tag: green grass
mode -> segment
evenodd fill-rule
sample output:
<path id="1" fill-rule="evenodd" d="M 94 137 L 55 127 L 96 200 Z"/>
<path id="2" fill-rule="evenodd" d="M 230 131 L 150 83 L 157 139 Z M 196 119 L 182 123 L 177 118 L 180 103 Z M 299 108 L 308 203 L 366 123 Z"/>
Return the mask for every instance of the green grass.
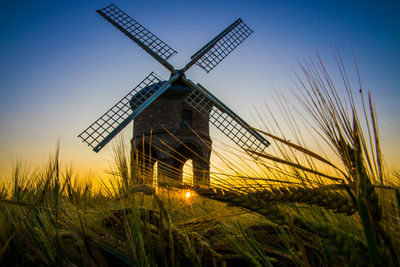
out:
<path id="1" fill-rule="evenodd" d="M 279 95 L 277 101 L 288 130 L 270 113 L 259 112 L 264 133 L 272 142 L 270 150 L 258 154 L 259 160 L 255 161 L 239 151 L 216 151 L 219 161 L 225 163 L 214 168 L 218 171 L 210 174 L 212 183 L 209 187 L 179 183 L 164 176 L 156 188 L 139 182 L 150 180 L 141 176 L 135 163 L 131 163 L 127 147 L 120 143 L 115 150 L 115 169 L 110 171 L 111 179 L 97 187 L 92 181 L 100 178 L 84 179 L 76 176 L 71 169 L 60 169 L 58 149 L 45 168 L 30 172 L 20 162 L 15 165 L 12 177 L 0 183 L 0 265 L 5 266 L 370 266 L 399 266 L 400 243 L 400 177 L 398 169 L 388 171 L 384 163 L 380 145 L 376 115 L 370 95 L 364 100 L 362 90 L 357 104 L 339 53 L 335 53 L 342 83 L 337 90 L 321 59 L 301 62 L 301 74 L 295 74 L 294 79 L 299 89 L 297 95 L 299 105 L 292 104 L 287 97 Z M 312 136 L 317 146 L 307 146 L 306 136 Z M 185 198 L 185 192 L 191 192 L 191 198 Z"/>

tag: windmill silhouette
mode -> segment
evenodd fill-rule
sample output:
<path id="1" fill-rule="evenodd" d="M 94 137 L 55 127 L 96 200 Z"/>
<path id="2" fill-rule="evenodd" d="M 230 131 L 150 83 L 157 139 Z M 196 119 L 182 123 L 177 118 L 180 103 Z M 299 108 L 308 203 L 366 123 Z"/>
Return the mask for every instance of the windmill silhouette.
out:
<path id="1" fill-rule="evenodd" d="M 117 7 L 112 4 L 96 12 L 99 14 L 132 40 L 171 72 L 169 80 L 163 80 L 152 72 L 130 92 L 102 116 L 81 133 L 79 137 L 97 152 L 99 151 L 134 119 L 134 135 L 132 141 L 132 156 L 136 157 L 140 153 L 146 156 L 144 161 L 147 171 L 151 172 L 155 161 L 159 162 L 159 175 L 168 175 L 178 179 L 182 179 L 182 169 L 186 160 L 192 159 L 194 172 L 193 177 L 194 183 L 209 183 L 209 162 L 211 151 L 211 140 L 209 134 L 209 121 L 223 133 L 253 157 L 257 157 L 252 152 L 262 152 L 269 146 L 269 142 L 262 136 L 254 130 L 241 118 L 200 84 L 196 84 L 186 78 L 185 73 L 189 68 L 196 64 L 208 73 L 250 35 L 253 31 L 239 18 L 193 55 L 188 63 L 179 71 L 166 61 L 177 52 Z"/>

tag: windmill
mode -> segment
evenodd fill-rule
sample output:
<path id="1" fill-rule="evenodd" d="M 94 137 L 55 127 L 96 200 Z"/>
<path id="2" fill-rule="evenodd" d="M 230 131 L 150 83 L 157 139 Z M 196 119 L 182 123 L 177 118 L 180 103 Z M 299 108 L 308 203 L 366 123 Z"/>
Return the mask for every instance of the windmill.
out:
<path id="1" fill-rule="evenodd" d="M 138 45 L 171 72 L 169 80 L 163 80 L 152 72 L 131 91 L 103 115 L 80 134 L 80 138 L 97 153 L 134 119 L 134 136 L 132 140 L 133 157 L 138 151 L 148 156 L 149 160 L 146 164 L 152 169 L 155 160 L 159 161 L 159 173 L 171 173 L 178 179 L 182 179 L 182 173 L 183 163 L 188 159 L 192 159 L 194 172 L 193 179 L 195 183 L 209 183 L 209 162 L 211 150 L 211 140 L 209 136 L 209 121 L 213 125 L 240 147 L 252 156 L 257 157 L 252 152 L 262 152 L 269 146 L 269 142 L 229 108 L 199 83 L 195 84 L 185 76 L 185 72 L 194 65 L 201 67 L 208 73 L 250 35 L 253 31 L 239 18 L 194 54 L 183 68 L 178 70 L 166 61 L 177 52 L 117 7 L 112 4 L 96 12 L 99 14 Z"/>

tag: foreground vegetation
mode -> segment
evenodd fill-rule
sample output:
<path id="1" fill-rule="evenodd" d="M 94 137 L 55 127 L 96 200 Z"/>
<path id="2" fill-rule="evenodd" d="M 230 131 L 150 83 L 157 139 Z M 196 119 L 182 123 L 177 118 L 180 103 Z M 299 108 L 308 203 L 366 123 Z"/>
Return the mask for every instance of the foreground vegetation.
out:
<path id="1" fill-rule="evenodd" d="M 361 88 L 361 109 L 357 109 L 348 78 L 338 54 L 339 72 L 343 81 L 343 91 L 336 90 L 321 60 L 301 63 L 302 75 L 294 75 L 300 90 L 298 99 L 304 112 L 293 106 L 284 96 L 278 96 L 281 112 L 290 129 L 282 129 L 270 114 L 262 118 L 266 131 L 260 131 L 273 141 L 270 152 L 251 152 L 259 161 L 247 159 L 241 153 L 236 160 L 224 153 L 217 154 L 234 175 L 213 172 L 211 186 L 183 184 L 163 177 L 157 187 L 136 182 L 145 180 L 137 167 L 140 162 L 130 163 L 122 145 L 116 152 L 116 168 L 111 173 L 114 178 L 97 190 L 90 181 L 82 182 L 70 169 L 60 170 L 57 153 L 42 170 L 29 173 L 19 163 L 15 167 L 11 182 L 3 182 L 0 186 L 0 265 L 9 266 L 267 266 L 399 266 L 400 248 L 400 176 L 398 170 L 386 171 L 380 147 L 376 117 L 370 95 L 366 105 Z M 311 151 L 304 140 L 308 129 L 321 140 L 318 153 Z"/>

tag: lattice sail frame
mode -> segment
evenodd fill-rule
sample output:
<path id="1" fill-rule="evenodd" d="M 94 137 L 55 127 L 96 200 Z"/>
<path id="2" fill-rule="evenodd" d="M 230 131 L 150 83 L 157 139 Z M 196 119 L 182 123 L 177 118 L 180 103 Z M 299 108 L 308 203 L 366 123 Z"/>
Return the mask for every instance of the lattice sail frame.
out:
<path id="1" fill-rule="evenodd" d="M 204 69 L 207 73 L 209 72 L 226 57 L 240 44 L 248 37 L 254 32 L 239 18 L 232 24 L 227 32 L 222 32 L 221 36 L 217 36 L 217 41 L 208 52 L 203 55 L 195 64 Z M 190 58 L 194 59 L 201 51 L 199 51 Z M 210 48 L 206 46 L 202 49 Z"/>
<path id="2" fill-rule="evenodd" d="M 104 8 L 97 11 L 100 14 L 115 26 L 125 33 L 128 37 L 137 39 L 140 42 L 163 59 L 167 60 L 171 57 L 177 53 L 177 52 L 164 42 L 136 21 L 113 4 L 111 4 Z"/>
<path id="3" fill-rule="evenodd" d="M 248 124 L 225 105 L 207 90 L 198 83 L 197 86 L 191 91 L 184 99 L 189 105 L 203 116 L 209 118 L 209 121 L 229 138 L 253 157 L 257 159 L 259 157 L 252 151 L 262 153 L 268 147 L 270 143 L 256 131 L 250 128 Z"/>
<path id="4" fill-rule="evenodd" d="M 156 74 L 152 72 L 141 82 L 115 105 L 79 135 L 80 138 L 97 152 L 128 124 L 134 117 L 132 116 L 135 110 L 140 106 L 145 105 L 145 102 L 165 84 L 160 82 L 163 81 Z M 150 90 L 141 90 L 147 87 L 152 89 Z M 141 94 L 138 94 L 140 90 Z"/>

